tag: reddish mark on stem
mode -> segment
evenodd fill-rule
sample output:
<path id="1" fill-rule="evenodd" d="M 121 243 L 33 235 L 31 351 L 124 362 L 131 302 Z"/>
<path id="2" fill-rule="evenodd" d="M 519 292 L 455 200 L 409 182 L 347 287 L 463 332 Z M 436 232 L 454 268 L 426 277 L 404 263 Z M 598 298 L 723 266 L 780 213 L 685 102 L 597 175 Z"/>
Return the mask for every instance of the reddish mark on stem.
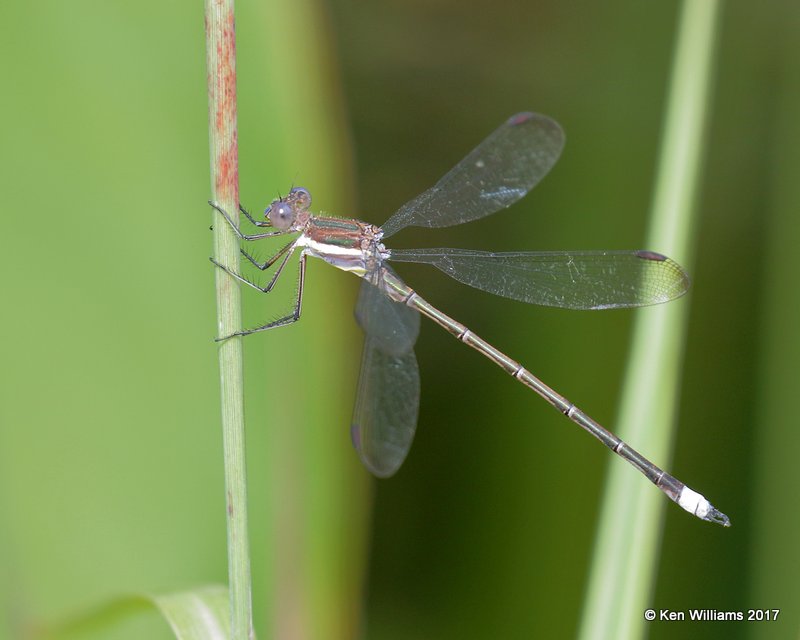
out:
<path id="1" fill-rule="evenodd" d="M 216 25 L 219 35 L 215 47 L 215 68 L 209 70 L 209 90 L 212 94 L 215 111 L 213 115 L 213 125 L 216 131 L 215 137 L 220 145 L 216 150 L 216 179 L 215 186 L 217 198 L 223 200 L 232 199 L 238 202 L 238 140 L 236 126 L 236 80 L 235 57 L 235 25 L 233 12 L 229 11 L 220 17 L 220 24 Z M 207 19 L 206 30 L 214 29 L 215 25 L 209 24 Z"/>
<path id="2" fill-rule="evenodd" d="M 238 202 L 238 154 L 237 133 L 234 129 L 229 146 L 221 150 L 217 158 L 217 165 L 218 169 L 217 174 L 216 187 L 217 197 L 223 200 L 231 198 Z"/>

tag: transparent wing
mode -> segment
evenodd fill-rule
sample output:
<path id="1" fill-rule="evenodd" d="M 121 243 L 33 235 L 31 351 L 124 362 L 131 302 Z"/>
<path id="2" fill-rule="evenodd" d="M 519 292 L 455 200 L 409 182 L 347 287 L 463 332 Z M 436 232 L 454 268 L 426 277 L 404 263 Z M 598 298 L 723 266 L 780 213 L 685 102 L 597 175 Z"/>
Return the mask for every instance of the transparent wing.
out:
<path id="1" fill-rule="evenodd" d="M 413 350 L 400 354 L 390 354 L 383 350 L 379 340 L 367 335 L 365 339 L 356 401 L 351 429 L 352 440 L 362 462 L 369 471 L 379 477 L 389 477 L 397 471 L 405 459 L 412 444 L 418 418 L 420 387 L 418 366 Z"/>
<path id="2" fill-rule="evenodd" d="M 431 264 L 458 281 L 493 294 L 533 304 L 572 309 L 598 309 L 636 307 L 662 303 L 683 295 L 688 289 L 689 279 L 684 270 L 674 261 L 660 254 L 648 251 L 533 252 L 496 253 L 447 248 L 392 250 L 390 260 L 397 261 Z"/>
<path id="3" fill-rule="evenodd" d="M 550 170 L 560 155 L 564 142 L 564 133 L 556 122 L 542 115 L 531 113 L 521 113 L 514 116 L 491 134 L 449 172 L 434 186 L 400 208 L 382 227 L 385 239 L 406 226 L 443 227 L 461 224 L 487 216 L 516 202 L 535 186 Z"/>
<path id="4" fill-rule="evenodd" d="M 381 282 L 372 283 L 378 279 L 379 270 L 372 274 L 368 274 L 362 282 L 355 311 L 356 320 L 365 333 L 376 341 L 386 353 L 402 354 L 412 350 L 419 333 L 420 317 L 418 313 L 407 306 L 392 301 L 381 291 Z M 383 269 L 390 269 L 386 264 Z"/>
<path id="5" fill-rule="evenodd" d="M 365 278 L 362 283 L 356 308 L 356 319 L 366 334 L 351 432 L 352 441 L 364 465 L 377 477 L 387 477 L 393 475 L 404 461 L 412 444 L 418 418 L 420 387 L 418 366 L 413 350 L 419 331 L 420 319 L 418 313 L 404 305 L 390 300 L 381 290 L 382 279 L 379 270 Z"/>

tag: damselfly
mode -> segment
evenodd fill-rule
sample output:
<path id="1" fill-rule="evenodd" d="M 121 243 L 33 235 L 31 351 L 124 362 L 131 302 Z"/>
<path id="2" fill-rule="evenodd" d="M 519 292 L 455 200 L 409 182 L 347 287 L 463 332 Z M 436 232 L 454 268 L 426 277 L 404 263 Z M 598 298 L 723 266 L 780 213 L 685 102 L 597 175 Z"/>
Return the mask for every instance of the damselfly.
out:
<path id="1" fill-rule="evenodd" d="M 211 202 L 242 240 L 251 241 L 288 234 L 299 234 L 263 264 L 243 249 L 243 257 L 263 272 L 278 263 L 267 286 L 262 287 L 228 266 L 211 261 L 237 280 L 266 294 L 271 291 L 293 253 L 300 251 L 297 297 L 291 314 L 264 325 L 217 339 L 242 336 L 290 324 L 300 319 L 307 256 L 314 256 L 363 278 L 355 315 L 366 335 L 351 432 L 352 441 L 364 465 L 376 476 L 389 477 L 397 471 L 410 449 L 418 420 L 420 379 L 413 348 L 419 331 L 419 313 L 426 316 L 527 386 L 633 466 L 683 508 L 701 519 L 729 526 L 729 519 L 699 494 L 655 465 L 506 355 L 426 301 L 402 281 L 388 265 L 388 261 L 431 264 L 456 280 L 491 293 L 528 303 L 573 309 L 602 309 L 636 307 L 666 302 L 683 295 L 688 287 L 688 276 L 675 261 L 651 251 L 525 252 L 500 253 L 455 249 L 388 249 L 382 242 L 407 226 L 446 227 L 483 218 L 519 200 L 545 176 L 558 159 L 565 139 L 559 124 L 540 114 L 522 113 L 511 117 L 452 169 L 437 184 L 400 208 L 382 227 L 355 220 L 311 214 L 311 194 L 302 187 L 293 188 L 286 197 L 276 199 L 265 209 L 265 220 L 256 220 L 242 207 L 241 211 L 256 227 L 271 227 L 274 231 L 245 235 L 226 211 Z"/>

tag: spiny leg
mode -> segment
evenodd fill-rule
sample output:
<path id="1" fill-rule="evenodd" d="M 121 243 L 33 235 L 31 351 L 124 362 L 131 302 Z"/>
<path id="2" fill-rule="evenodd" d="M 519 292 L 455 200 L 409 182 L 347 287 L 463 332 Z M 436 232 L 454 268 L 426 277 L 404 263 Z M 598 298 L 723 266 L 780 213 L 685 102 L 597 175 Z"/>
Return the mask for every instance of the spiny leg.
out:
<path id="1" fill-rule="evenodd" d="M 246 209 L 245 207 L 240 204 L 239 207 L 240 212 L 244 214 L 247 218 L 254 226 L 261 227 L 269 227 L 270 223 L 266 221 L 262 220 L 261 221 L 254 219 L 251 215 Z"/>
<path id="2" fill-rule="evenodd" d="M 240 252 L 250 261 L 252 265 L 262 271 L 266 270 L 276 262 L 278 258 L 295 245 L 295 241 L 293 240 L 283 247 L 274 255 L 263 263 L 260 262 L 245 250 L 240 248 Z"/>
<path id="3" fill-rule="evenodd" d="M 276 270 L 268 285 L 263 287 L 218 262 L 213 258 L 208 258 L 212 263 L 240 282 L 249 286 L 262 293 L 269 293 L 273 288 L 277 280 L 289 259 L 293 254 L 295 247 L 294 243 L 290 243 L 275 256 L 273 261 L 277 259 L 282 253 L 286 254 Z"/>
<path id="4" fill-rule="evenodd" d="M 284 317 L 264 325 L 251 329 L 239 331 L 223 337 L 214 339 L 218 342 L 223 341 L 235 336 L 244 336 L 263 331 L 291 324 L 299 320 L 302 309 L 302 301 L 305 273 L 305 267 L 306 255 L 302 254 L 300 258 L 299 263 L 299 273 L 297 295 L 295 306 L 293 313 Z M 281 263 L 278 268 L 275 275 L 268 286 L 263 288 L 248 280 L 242 276 L 215 262 L 215 264 L 227 273 L 238 280 L 264 293 L 268 293 L 273 287 L 278 275 L 282 270 L 292 253 L 290 250 L 287 255 Z"/>
<path id="5" fill-rule="evenodd" d="M 294 244 L 288 252 L 279 265 L 274 274 L 269 284 L 267 285 L 266 290 L 267 293 L 271 291 L 284 268 L 294 251 Z M 301 266 L 301 273 L 304 268 L 305 255 L 302 255 L 300 261 L 303 266 Z"/>
<path id="6" fill-rule="evenodd" d="M 284 235 L 288 232 L 284 230 L 279 230 L 275 231 L 249 235 L 243 234 L 239 228 L 227 212 L 212 200 L 207 203 L 220 213 L 240 239 L 248 241 L 252 241 L 275 236 Z M 268 226 L 265 224 L 258 224 L 247 212 L 246 215 L 250 221 L 259 226 Z"/>

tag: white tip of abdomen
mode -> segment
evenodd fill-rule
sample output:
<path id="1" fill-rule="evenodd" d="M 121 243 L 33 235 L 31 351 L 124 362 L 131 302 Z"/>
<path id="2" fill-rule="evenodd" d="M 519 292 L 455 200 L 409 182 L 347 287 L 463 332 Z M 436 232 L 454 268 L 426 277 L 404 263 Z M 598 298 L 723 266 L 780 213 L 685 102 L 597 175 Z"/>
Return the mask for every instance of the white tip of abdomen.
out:
<path id="1" fill-rule="evenodd" d="M 678 503 L 682 508 L 702 519 L 705 519 L 712 507 L 708 500 L 703 496 L 688 487 L 684 486 L 679 496 Z"/>

